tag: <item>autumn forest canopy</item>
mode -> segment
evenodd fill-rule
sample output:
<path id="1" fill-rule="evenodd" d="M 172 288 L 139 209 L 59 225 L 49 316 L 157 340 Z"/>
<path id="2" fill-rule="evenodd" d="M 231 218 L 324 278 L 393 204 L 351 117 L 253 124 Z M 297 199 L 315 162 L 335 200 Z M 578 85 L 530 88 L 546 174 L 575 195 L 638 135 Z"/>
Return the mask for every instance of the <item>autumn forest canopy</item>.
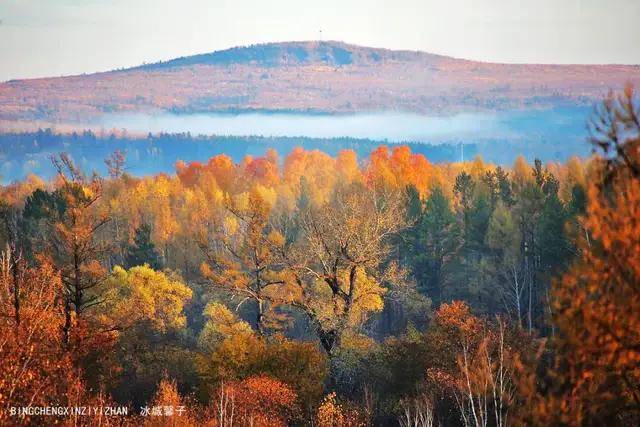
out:
<path id="1" fill-rule="evenodd" d="M 363 157 L 348 149 L 332 154 L 297 147 L 282 157 L 276 150 L 237 161 L 222 153 L 202 162 L 176 162 L 174 171 L 137 177 L 127 173 L 127 151 L 116 150 L 104 160 L 106 175 L 84 170 L 64 151 L 50 157 L 55 178 L 46 180 L 34 175 L 0 188 L 0 425 L 50 425 L 283 426 L 287 425 L 368 426 L 637 425 L 640 421 L 640 107 L 632 88 L 606 98 L 589 122 L 594 156 L 558 162 L 527 161 L 521 156 L 507 168 L 476 157 L 471 161 L 438 163 L 406 146 L 379 146 Z M 12 414 L 11 408 L 26 407 L 127 407 L 128 414 L 74 415 Z"/>

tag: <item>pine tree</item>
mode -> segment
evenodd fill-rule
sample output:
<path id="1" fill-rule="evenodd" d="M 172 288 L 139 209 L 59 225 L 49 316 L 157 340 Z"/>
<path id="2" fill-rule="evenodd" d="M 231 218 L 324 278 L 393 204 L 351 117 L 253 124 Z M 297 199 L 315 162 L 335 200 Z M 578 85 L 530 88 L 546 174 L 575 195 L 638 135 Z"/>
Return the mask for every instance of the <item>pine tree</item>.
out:
<path id="1" fill-rule="evenodd" d="M 458 230 L 454 213 L 447 198 L 440 187 L 435 187 L 426 201 L 423 212 L 414 229 L 413 246 L 411 261 L 412 270 L 420 291 L 426 294 L 437 304 L 443 300 L 446 283 L 447 266 L 458 246 Z"/>
<path id="2" fill-rule="evenodd" d="M 143 224 L 136 229 L 133 243 L 127 249 L 125 256 L 125 261 L 128 268 L 147 264 L 156 271 L 162 267 L 162 263 L 160 255 L 156 249 L 154 244 L 151 239 L 151 226 L 147 224 Z"/>

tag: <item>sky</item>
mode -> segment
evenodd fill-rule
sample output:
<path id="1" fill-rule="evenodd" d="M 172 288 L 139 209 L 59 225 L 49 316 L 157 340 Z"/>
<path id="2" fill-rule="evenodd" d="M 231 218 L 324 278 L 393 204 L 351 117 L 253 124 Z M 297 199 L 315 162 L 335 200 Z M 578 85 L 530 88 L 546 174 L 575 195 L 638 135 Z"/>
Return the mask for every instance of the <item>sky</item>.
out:
<path id="1" fill-rule="evenodd" d="M 475 60 L 512 63 L 609 63 L 640 64 L 640 0 L 300 0 L 0 0 L 0 80 L 87 73 L 131 66 L 254 43 L 300 40 L 337 40 L 366 46 L 424 51 Z"/>

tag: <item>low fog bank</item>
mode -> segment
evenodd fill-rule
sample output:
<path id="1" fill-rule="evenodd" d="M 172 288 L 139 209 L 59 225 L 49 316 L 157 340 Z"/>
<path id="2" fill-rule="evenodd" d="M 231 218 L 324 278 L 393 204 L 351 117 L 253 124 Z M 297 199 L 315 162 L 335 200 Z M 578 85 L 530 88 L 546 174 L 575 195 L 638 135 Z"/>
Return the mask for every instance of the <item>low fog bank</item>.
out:
<path id="1" fill-rule="evenodd" d="M 0 174 L 3 183 L 23 178 L 31 172 L 50 179 L 54 172 L 49 157 L 64 150 L 86 171 L 106 172 L 103 160 L 116 149 L 126 152 L 128 172 L 134 176 L 163 172 L 173 172 L 177 161 L 205 161 L 216 154 L 226 154 L 238 163 L 246 155 L 261 156 L 270 148 L 275 148 L 282 157 L 298 146 L 308 149 L 319 149 L 333 156 L 343 149 L 354 149 L 360 158 L 365 158 L 379 145 L 407 144 L 415 152 L 423 154 L 432 162 L 450 162 L 481 155 L 486 161 L 509 166 L 519 154 L 531 161 L 536 158 L 546 161 L 564 161 L 572 155 L 585 156 L 590 153 L 585 125 L 589 115 L 589 109 L 575 108 L 556 110 L 507 112 L 488 114 L 465 114 L 449 117 L 428 117 L 403 113 L 343 115 L 245 113 L 241 114 L 193 115 L 164 114 L 157 116 L 129 115 L 110 115 L 104 119 L 104 128 L 118 130 L 117 134 L 99 138 L 91 132 L 68 135 L 56 134 L 49 130 L 29 133 L 0 134 Z M 250 134 L 263 136 L 238 136 Z"/>
<path id="2" fill-rule="evenodd" d="M 228 113 L 187 115 L 166 113 L 156 115 L 134 114 L 107 114 L 97 124 L 106 129 L 124 129 L 137 133 L 180 133 L 187 132 L 196 135 L 244 136 L 328 138 L 344 137 L 393 142 L 408 142 L 439 143 L 455 141 L 477 142 L 481 140 L 500 140 L 523 141 L 540 138 L 553 139 L 564 136 L 569 137 L 581 136 L 584 130 L 584 122 L 588 112 L 583 108 L 566 108 L 562 109 L 502 112 L 490 113 L 468 113 L 439 117 L 399 112 L 352 114 L 340 115 L 292 113 L 271 113 L 253 112 L 234 114 Z"/>
<path id="3" fill-rule="evenodd" d="M 238 163 L 246 155 L 263 156 L 269 148 L 275 148 L 283 158 L 296 147 L 302 147 L 309 150 L 318 149 L 334 156 L 342 149 L 353 149 L 361 159 L 366 159 L 370 152 L 380 145 L 395 145 L 382 141 L 347 138 L 323 139 L 314 138 L 258 137 L 192 137 L 186 134 L 165 134 L 148 137 L 134 137 L 112 136 L 98 139 L 93 133 L 74 135 L 59 135 L 46 130 L 34 133 L 0 134 L 0 174 L 3 184 L 26 177 L 30 172 L 49 179 L 55 174 L 49 156 L 63 151 L 69 153 L 76 163 L 87 172 L 96 171 L 104 176 L 106 168 L 103 160 L 117 149 L 126 152 L 128 173 L 138 176 L 162 172 L 173 173 L 177 160 L 192 161 L 205 161 L 213 155 L 226 154 Z M 464 144 L 454 140 L 441 144 L 407 143 L 413 152 L 423 154 L 432 162 L 452 162 L 471 159 L 477 155 L 482 155 L 484 160 L 503 165 L 511 165 L 519 154 L 531 161 L 536 158 L 546 161 L 563 161 L 572 155 L 589 155 L 590 148 L 583 137 L 560 144 L 550 144 L 543 141 L 532 141 L 528 142 L 490 139 Z"/>

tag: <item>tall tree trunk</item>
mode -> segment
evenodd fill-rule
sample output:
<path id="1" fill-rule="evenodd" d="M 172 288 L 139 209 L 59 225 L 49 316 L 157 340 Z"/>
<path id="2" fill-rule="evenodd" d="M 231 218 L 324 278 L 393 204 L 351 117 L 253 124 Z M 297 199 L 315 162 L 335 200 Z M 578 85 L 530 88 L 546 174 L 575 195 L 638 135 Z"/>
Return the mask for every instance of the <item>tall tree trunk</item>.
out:
<path id="1" fill-rule="evenodd" d="M 65 321 L 62 329 L 63 340 L 63 344 L 66 348 L 68 346 L 70 341 L 71 319 L 71 310 L 70 297 L 67 295 L 63 295 L 64 301 L 64 307 Z"/>
<path id="2" fill-rule="evenodd" d="M 20 296 L 19 261 L 19 257 L 15 255 L 16 251 L 15 247 L 12 247 L 9 253 L 10 260 L 9 261 L 13 279 L 13 299 L 14 313 L 16 333 L 20 325 L 21 320 L 20 313 Z"/>
<path id="3" fill-rule="evenodd" d="M 527 315 L 528 325 L 528 331 L 530 335 L 532 332 L 532 308 L 533 290 L 532 292 L 533 281 L 531 269 L 528 257 L 527 256 L 526 263 L 526 269 L 528 289 L 528 311 Z"/>
<path id="4" fill-rule="evenodd" d="M 521 301 L 521 294 L 520 283 L 518 282 L 518 278 L 517 271 L 515 265 L 512 265 L 513 285 L 514 297 L 516 305 L 516 310 L 518 322 L 518 328 L 522 327 Z"/>
<path id="5" fill-rule="evenodd" d="M 79 317 L 82 311 L 83 297 L 82 285 L 80 259 L 77 247 L 74 247 L 74 260 L 73 295 L 74 308 L 77 316 Z"/>
<path id="6" fill-rule="evenodd" d="M 318 337 L 319 335 L 321 345 L 327 354 L 331 357 L 333 348 L 336 346 L 338 339 L 338 333 L 334 330 L 324 331 L 326 330 L 318 329 Z"/>
<path id="7" fill-rule="evenodd" d="M 264 336 L 264 328 L 263 324 L 264 312 L 264 304 L 263 299 L 259 298 L 256 300 L 257 304 L 256 325 L 257 331 L 260 336 Z"/>

